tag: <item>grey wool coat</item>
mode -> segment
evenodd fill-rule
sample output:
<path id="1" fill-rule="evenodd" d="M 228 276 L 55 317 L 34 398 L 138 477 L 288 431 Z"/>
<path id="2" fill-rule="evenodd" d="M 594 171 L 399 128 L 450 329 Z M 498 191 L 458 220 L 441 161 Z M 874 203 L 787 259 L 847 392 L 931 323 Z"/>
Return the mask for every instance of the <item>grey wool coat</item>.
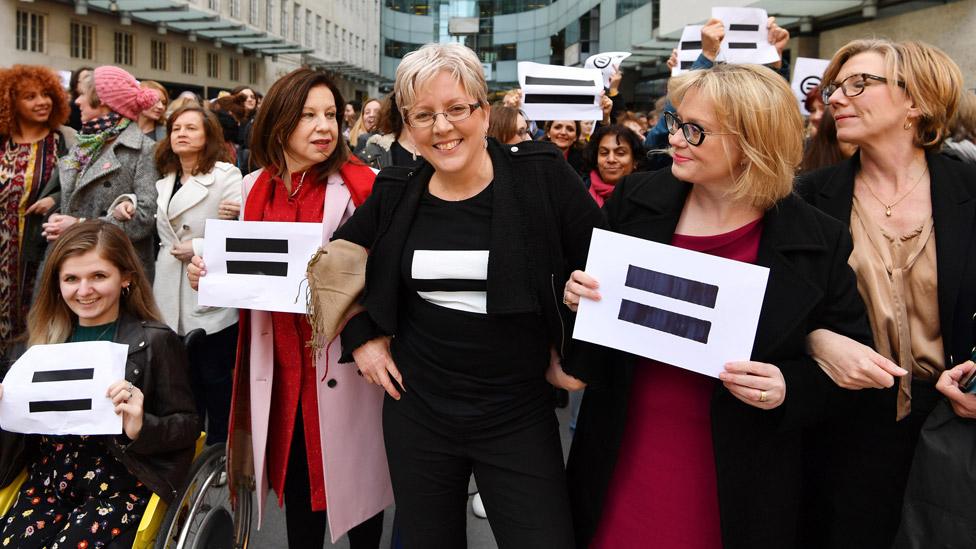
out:
<path id="1" fill-rule="evenodd" d="M 83 171 L 68 166 L 63 157 L 59 162 L 59 171 L 61 184 L 60 213 L 86 219 L 98 218 L 119 226 L 129 237 L 142 263 L 148 277 L 152 282 L 156 255 L 153 244 L 153 237 L 156 226 L 157 198 L 156 182 L 159 178 L 154 159 L 155 142 L 144 135 L 136 123 L 132 123 L 113 141 L 105 146 Z M 130 199 L 137 207 L 133 218 L 127 221 L 117 221 L 111 213 L 120 200 Z"/>

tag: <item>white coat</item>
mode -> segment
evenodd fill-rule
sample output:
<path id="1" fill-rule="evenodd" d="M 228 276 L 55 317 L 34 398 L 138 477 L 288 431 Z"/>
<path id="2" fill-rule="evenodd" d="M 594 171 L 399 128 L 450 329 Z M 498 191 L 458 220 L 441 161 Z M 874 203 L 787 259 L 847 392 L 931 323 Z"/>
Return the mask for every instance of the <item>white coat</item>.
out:
<path id="1" fill-rule="evenodd" d="M 189 178 L 174 195 L 176 173 L 172 173 L 155 183 L 158 195 L 156 222 L 160 243 L 156 263 L 156 274 L 153 286 L 154 294 L 165 323 L 180 335 L 201 327 L 210 335 L 237 323 L 238 314 L 237 309 L 203 306 L 197 306 L 197 292 L 192 290 L 186 277 L 186 265 L 169 252 L 176 244 L 192 239 L 196 255 L 202 255 L 204 230 L 207 219 L 217 219 L 219 202 L 226 200 L 241 202 L 242 176 L 238 168 L 225 162 L 217 162 L 209 173 L 195 175 Z"/>

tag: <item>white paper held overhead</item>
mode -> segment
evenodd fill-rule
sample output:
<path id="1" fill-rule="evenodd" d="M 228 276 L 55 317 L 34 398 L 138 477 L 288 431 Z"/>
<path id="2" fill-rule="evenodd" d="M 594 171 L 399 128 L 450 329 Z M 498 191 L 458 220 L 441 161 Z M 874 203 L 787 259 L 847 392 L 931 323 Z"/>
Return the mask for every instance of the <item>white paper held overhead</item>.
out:
<path id="1" fill-rule="evenodd" d="M 814 58 L 798 57 L 795 62 L 793 75 L 791 86 L 799 102 L 800 109 L 802 114 L 806 115 L 810 114 L 805 107 L 805 99 L 807 94 L 813 89 L 821 85 L 823 75 L 826 69 L 829 64 L 829 60 Z"/>
<path id="2" fill-rule="evenodd" d="M 768 40 L 767 13 L 763 8 L 741 8 L 713 7 L 711 16 L 722 21 L 725 28 L 725 36 L 721 44 L 719 55 L 719 59 L 728 63 L 739 64 L 749 63 L 758 64 L 774 63 L 780 59 L 777 50 Z"/>
<path id="3" fill-rule="evenodd" d="M 198 305 L 298 313 L 306 313 L 306 298 L 303 283 L 308 262 L 322 243 L 322 223 L 255 222 L 208 219 L 205 226 L 204 257 L 208 273 L 200 279 Z"/>
<path id="4" fill-rule="evenodd" d="M 86 342 L 32 346 L 15 362 L 3 380 L 4 392 L 0 402 L 0 428 L 8 432 L 54 435 L 116 435 L 122 433 L 122 416 L 115 414 L 113 402 L 105 394 L 111 384 L 124 378 L 129 346 L 105 341 Z"/>
<path id="5" fill-rule="evenodd" d="M 603 88 L 603 78 L 601 70 L 540 64 L 529 62 L 518 62 L 518 78 L 523 95 L 522 108 L 529 120 L 602 120 L 603 114 L 600 105 L 600 99 Z"/>
<path id="6" fill-rule="evenodd" d="M 630 52 L 606 52 L 592 55 L 585 60 L 583 68 L 600 70 L 603 76 L 603 84 L 604 88 L 610 88 L 610 79 L 614 72 L 618 70 L 621 64 L 624 60 L 632 55 Z"/>
<path id="7" fill-rule="evenodd" d="M 575 323 L 574 338 L 632 353 L 717 378 L 727 362 L 750 359 L 769 272 L 766 268 L 601 230 L 594 229 L 585 271 L 600 282 L 601 301 L 582 299 Z"/>
<path id="8" fill-rule="evenodd" d="M 683 29 L 682 34 L 677 50 L 677 63 L 672 69 L 671 76 L 677 76 L 689 70 L 702 52 L 702 45 L 701 30 L 704 25 L 688 25 Z"/>

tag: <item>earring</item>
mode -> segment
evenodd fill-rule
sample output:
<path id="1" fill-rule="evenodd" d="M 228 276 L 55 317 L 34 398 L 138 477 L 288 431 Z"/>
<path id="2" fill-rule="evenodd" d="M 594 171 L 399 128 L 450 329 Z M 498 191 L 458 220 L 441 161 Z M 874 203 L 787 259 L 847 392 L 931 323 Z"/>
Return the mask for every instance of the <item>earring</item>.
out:
<path id="1" fill-rule="evenodd" d="M 913 125 L 912 121 L 908 120 L 903 126 L 903 129 L 908 130 L 910 130 L 911 129 Z"/>
<path id="2" fill-rule="evenodd" d="M 131 292 L 131 289 L 129 285 L 127 285 L 122 287 L 122 289 L 121 293 L 123 297 L 127 297 Z"/>
<path id="3" fill-rule="evenodd" d="M 484 137 L 484 148 L 487 149 L 488 147 L 488 137 L 486 134 Z"/>

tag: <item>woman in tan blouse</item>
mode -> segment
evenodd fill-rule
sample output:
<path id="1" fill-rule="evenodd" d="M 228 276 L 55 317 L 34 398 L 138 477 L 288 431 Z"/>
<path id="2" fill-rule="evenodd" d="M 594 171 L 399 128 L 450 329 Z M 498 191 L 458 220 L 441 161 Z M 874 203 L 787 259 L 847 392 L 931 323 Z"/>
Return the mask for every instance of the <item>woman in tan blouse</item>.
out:
<path id="1" fill-rule="evenodd" d="M 976 170 L 938 154 L 963 86 L 959 67 L 941 51 L 924 43 L 858 39 L 838 50 L 825 73 L 824 99 L 836 121 L 838 139 L 857 145 L 860 151 L 842 164 L 808 174 L 800 181 L 800 193 L 818 208 L 849 224 L 855 248 L 848 261 L 856 272 L 859 291 L 866 304 L 877 352 L 827 330 L 815 330 L 807 341 L 818 363 L 840 387 L 863 390 L 858 408 L 842 411 L 843 419 L 823 428 L 821 443 L 808 450 L 811 474 L 818 475 L 823 491 L 813 505 L 824 539 L 810 541 L 814 547 L 890 547 L 898 525 L 905 484 L 922 423 L 941 398 L 947 397 L 958 414 L 976 416 L 976 395 L 962 394 L 957 382 L 975 367 L 971 361 L 976 287 Z"/>

